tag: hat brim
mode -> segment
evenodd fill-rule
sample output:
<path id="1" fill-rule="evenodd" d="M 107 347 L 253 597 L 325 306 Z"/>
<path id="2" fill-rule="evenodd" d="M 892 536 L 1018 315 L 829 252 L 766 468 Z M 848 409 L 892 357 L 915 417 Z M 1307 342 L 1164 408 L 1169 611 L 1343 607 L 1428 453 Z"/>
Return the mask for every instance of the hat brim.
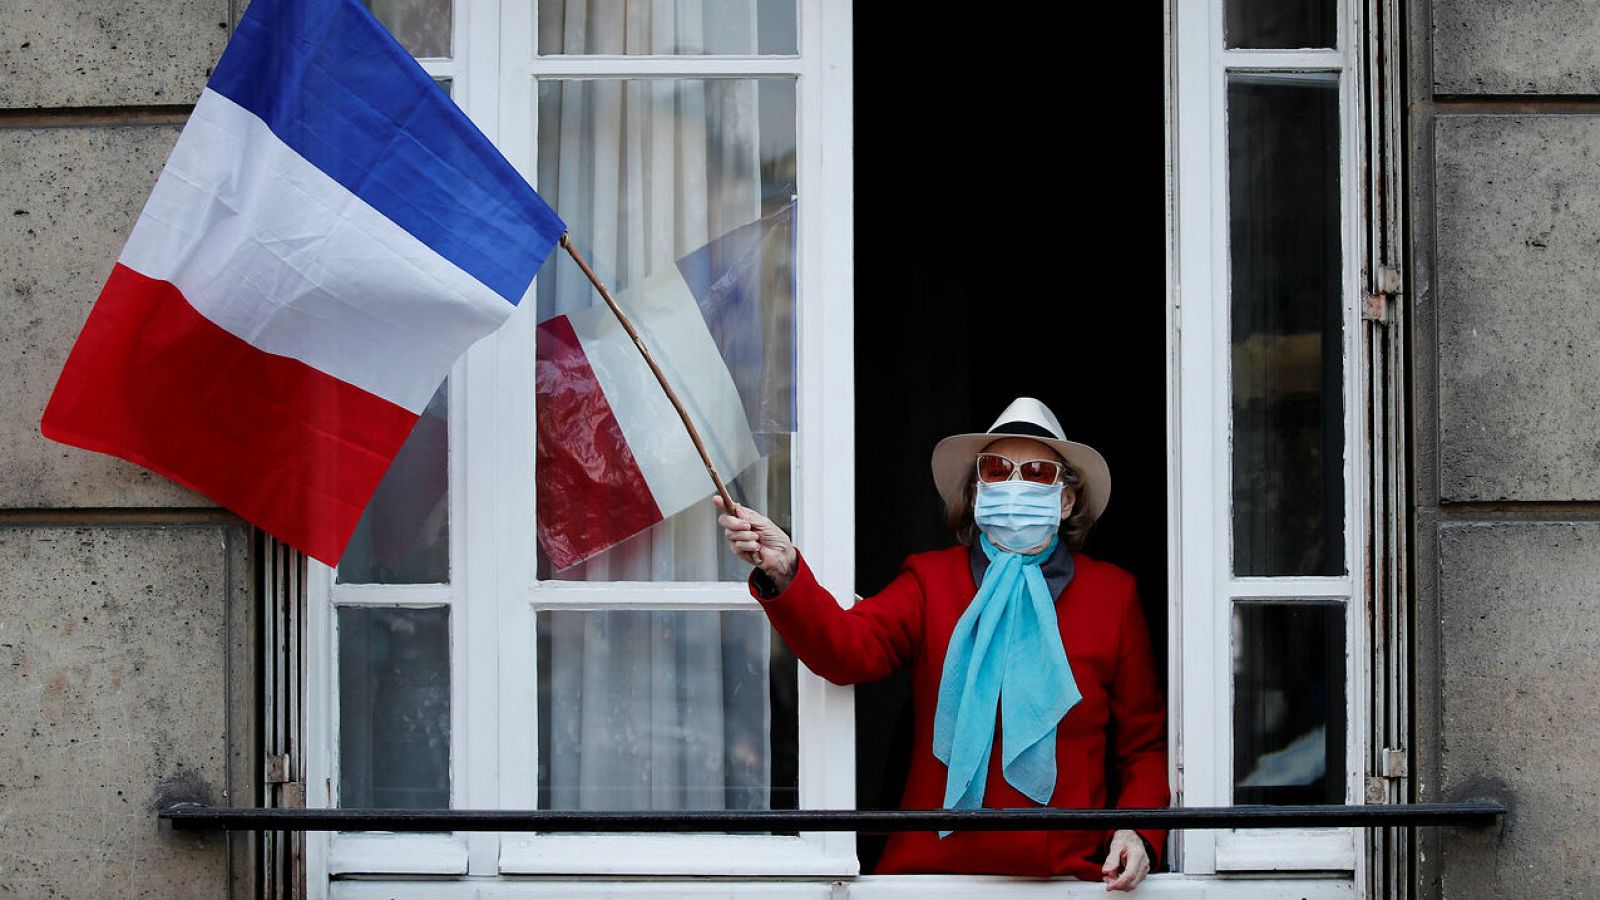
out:
<path id="1" fill-rule="evenodd" d="M 947 506 L 959 498 L 975 463 L 975 457 L 985 446 L 1005 438 L 1021 437 L 1047 445 L 1062 457 L 1079 475 L 1087 489 L 1090 519 L 1098 520 L 1109 501 L 1111 483 L 1108 466 L 1099 452 L 1085 444 L 1046 437 L 987 432 L 955 435 L 942 439 L 932 453 L 931 466 L 936 488 Z"/>

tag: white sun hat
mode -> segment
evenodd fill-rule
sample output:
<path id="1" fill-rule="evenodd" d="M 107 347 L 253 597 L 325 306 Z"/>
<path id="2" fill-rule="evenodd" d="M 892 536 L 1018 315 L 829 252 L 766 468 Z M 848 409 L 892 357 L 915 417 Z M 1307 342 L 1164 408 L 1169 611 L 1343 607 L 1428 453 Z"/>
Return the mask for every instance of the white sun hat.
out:
<path id="1" fill-rule="evenodd" d="M 1042 402 L 1030 397 L 1019 397 L 1006 408 L 987 432 L 952 435 L 943 439 L 934 448 L 931 464 L 935 485 L 947 505 L 958 499 L 974 469 L 976 456 L 988 444 L 1006 437 L 1025 437 L 1040 441 L 1055 450 L 1080 477 L 1087 489 L 1090 519 L 1098 519 L 1108 503 L 1111 484 L 1107 464 L 1100 453 L 1087 445 L 1066 440 L 1060 421 Z"/>

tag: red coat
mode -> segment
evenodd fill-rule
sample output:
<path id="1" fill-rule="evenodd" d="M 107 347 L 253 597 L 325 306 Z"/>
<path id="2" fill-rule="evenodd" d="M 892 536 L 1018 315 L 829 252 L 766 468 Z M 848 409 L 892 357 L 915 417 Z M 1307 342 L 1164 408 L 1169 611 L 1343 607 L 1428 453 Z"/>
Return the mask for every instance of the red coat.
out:
<path id="1" fill-rule="evenodd" d="M 1074 553 L 1074 575 L 1055 603 L 1063 642 L 1081 697 L 1057 727 L 1057 782 L 1049 806 L 1066 808 L 1104 808 L 1108 805 L 1107 772 L 1114 772 L 1120 785 L 1115 807 L 1164 807 L 1169 805 L 1164 705 L 1149 644 L 1149 635 L 1131 575 L 1118 567 Z M 791 585 L 775 598 L 763 599 L 752 583 L 752 591 L 793 653 L 817 674 L 840 686 L 883 678 L 899 667 L 910 664 L 915 736 L 902 809 L 939 809 L 943 804 L 947 768 L 932 753 L 932 731 L 945 652 L 956 622 L 976 593 L 965 546 L 909 556 L 897 577 L 883 591 L 845 610 L 818 584 L 802 557 Z M 941 841 L 933 831 L 891 834 L 877 870 L 881 873 L 980 873 L 1036 876 L 1067 875 L 1098 881 L 1111 832 L 1098 831 L 956 832 Z M 1036 805 L 1003 779 L 998 729 L 983 800 L 987 808 L 1024 808 Z M 1165 831 L 1140 831 L 1156 851 L 1155 868 L 1163 851 Z"/>

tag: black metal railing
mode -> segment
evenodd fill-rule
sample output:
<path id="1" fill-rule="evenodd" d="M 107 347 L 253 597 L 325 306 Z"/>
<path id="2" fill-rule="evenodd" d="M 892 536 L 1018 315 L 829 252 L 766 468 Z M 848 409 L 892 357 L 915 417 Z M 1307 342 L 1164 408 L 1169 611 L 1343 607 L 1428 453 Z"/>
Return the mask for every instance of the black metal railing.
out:
<path id="1" fill-rule="evenodd" d="M 1345 806 L 1256 806 L 1123 809 L 836 810 L 685 811 L 617 812 L 525 810 L 481 810 L 222 808 L 182 802 L 163 809 L 159 816 L 181 830 L 284 831 L 366 831 L 421 832 L 460 831 L 573 833 L 578 832 L 685 833 L 850 832 L 874 834 L 908 831 L 954 830 L 967 831 L 1160 829 L 1164 830 L 1440 826 L 1489 827 L 1499 824 L 1508 811 L 1500 801 Z"/>

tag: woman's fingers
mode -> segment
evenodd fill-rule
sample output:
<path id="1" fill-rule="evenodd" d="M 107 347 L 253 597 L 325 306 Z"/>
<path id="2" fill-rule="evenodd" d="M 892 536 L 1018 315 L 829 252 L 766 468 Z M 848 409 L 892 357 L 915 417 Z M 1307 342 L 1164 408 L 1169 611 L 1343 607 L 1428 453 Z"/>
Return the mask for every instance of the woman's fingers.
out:
<path id="1" fill-rule="evenodd" d="M 741 559 L 763 569 L 773 578 L 781 590 L 787 585 L 795 570 L 797 554 L 786 533 L 763 514 L 735 503 L 731 511 L 719 494 L 712 497 L 714 505 L 723 512 L 717 519 L 732 552 Z"/>
<path id="2" fill-rule="evenodd" d="M 1115 833 L 1102 870 L 1107 890 L 1132 891 L 1149 873 L 1149 860 L 1142 841 L 1134 832 L 1124 830 Z"/>
<path id="3" fill-rule="evenodd" d="M 1103 880 L 1107 883 L 1107 889 L 1111 890 L 1111 885 L 1117 877 L 1122 867 L 1122 862 L 1125 849 L 1118 841 L 1114 840 L 1110 847 L 1102 867 Z"/>

